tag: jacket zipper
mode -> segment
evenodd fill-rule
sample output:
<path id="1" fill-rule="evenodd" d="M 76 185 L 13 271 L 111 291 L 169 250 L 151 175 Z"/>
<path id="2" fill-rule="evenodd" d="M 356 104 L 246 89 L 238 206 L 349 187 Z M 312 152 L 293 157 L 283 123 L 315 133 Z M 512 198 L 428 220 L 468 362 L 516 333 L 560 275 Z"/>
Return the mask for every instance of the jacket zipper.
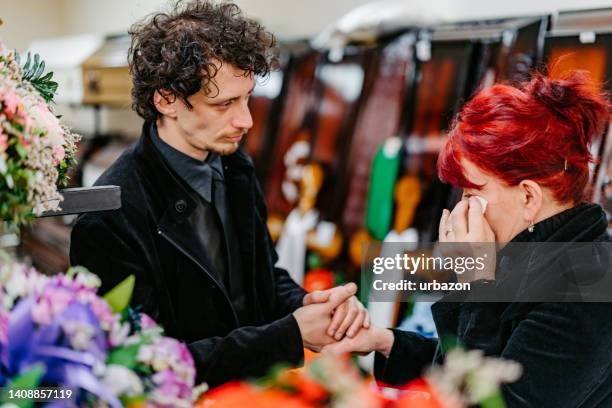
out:
<path id="1" fill-rule="evenodd" d="M 168 241 L 183 254 L 202 269 L 209 277 L 215 284 L 223 294 L 232 312 L 236 327 L 240 326 L 238 318 L 235 310 L 231 301 L 229 297 L 224 289 L 220 288 L 216 280 L 209 271 L 194 258 L 182 248 L 168 236 L 159 229 L 158 228 L 158 233 Z"/>

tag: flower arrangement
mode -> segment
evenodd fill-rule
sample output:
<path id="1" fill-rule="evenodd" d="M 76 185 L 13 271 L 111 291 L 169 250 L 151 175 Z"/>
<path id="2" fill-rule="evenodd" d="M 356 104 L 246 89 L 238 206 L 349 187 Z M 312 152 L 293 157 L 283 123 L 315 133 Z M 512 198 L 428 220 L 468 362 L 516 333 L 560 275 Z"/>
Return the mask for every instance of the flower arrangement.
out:
<path id="1" fill-rule="evenodd" d="M 196 407 L 201 408 L 209 407 L 224 408 L 246 406 L 257 408 L 280 406 L 296 407 L 373 408 L 382 408 L 385 401 L 384 397 L 378 393 L 372 383 L 365 381 L 357 368 L 349 358 L 325 356 L 320 358 L 316 358 L 308 362 L 303 369 L 297 369 L 289 370 L 284 367 L 278 367 L 272 371 L 270 375 L 253 383 L 232 382 L 223 385 L 204 394 Z"/>
<path id="2" fill-rule="evenodd" d="M 196 407 L 229 408 L 247 406 L 254 408 L 265 408 L 279 406 L 301 408 L 349 408 L 460 408 L 478 404 L 486 408 L 501 408 L 505 407 L 499 388 L 501 383 L 516 381 L 522 372 L 518 363 L 487 357 L 480 350 L 466 351 L 460 348 L 455 348 L 449 352 L 443 365 L 430 367 L 423 376 L 402 387 L 390 388 L 364 377 L 347 357 L 325 355 L 310 361 L 303 369 L 289 370 L 278 368 L 268 377 L 254 383 L 236 382 L 228 383 L 203 394 Z"/>
<path id="3" fill-rule="evenodd" d="M 102 298 L 95 294 L 100 280 L 84 268 L 72 268 L 67 273 L 50 277 L 22 264 L 12 262 L 5 257 L 0 263 L 0 387 L 8 387 L 4 395 L 0 396 L 0 404 L 10 401 L 6 393 L 15 388 L 60 387 L 74 391 L 73 402 L 79 406 L 104 406 L 191 407 L 194 389 L 195 369 L 192 357 L 185 345 L 173 339 L 163 336 L 163 331 L 149 316 L 127 308 L 134 282 L 133 277 L 128 278 Z"/>
<path id="4" fill-rule="evenodd" d="M 61 124 L 50 108 L 50 104 L 58 85 L 52 81 L 52 73 L 43 74 L 46 67 L 37 54 L 32 58 L 29 53 L 24 66 L 20 66 L 20 57 L 13 51 L 7 51 L 0 41 L 0 219 L 15 227 L 24 224 L 44 211 L 57 210 L 62 197 L 57 191 L 57 186 L 64 186 L 67 181 L 66 171 L 76 163 L 76 144 L 80 137 Z"/>

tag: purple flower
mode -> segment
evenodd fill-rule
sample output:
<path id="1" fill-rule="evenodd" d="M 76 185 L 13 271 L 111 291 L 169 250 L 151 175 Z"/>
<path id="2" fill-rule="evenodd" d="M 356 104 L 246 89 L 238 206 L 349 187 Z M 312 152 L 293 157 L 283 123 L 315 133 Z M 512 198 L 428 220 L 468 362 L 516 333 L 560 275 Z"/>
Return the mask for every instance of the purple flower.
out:
<path id="1" fill-rule="evenodd" d="M 114 407 L 121 406 L 117 394 L 148 394 L 147 406 L 158 407 L 190 407 L 195 376 L 195 366 L 191 355 L 185 344 L 174 339 L 162 336 L 162 329 L 146 314 L 140 314 L 140 330 L 133 332 L 129 322 L 124 322 L 119 314 L 114 314 L 106 301 L 96 295 L 98 279 L 94 276 L 72 268 L 67 274 L 47 277 L 26 266 L 15 264 L 6 267 L 0 264 L 0 385 L 22 373 L 35 363 L 42 363 L 46 369 L 41 383 L 49 385 L 58 385 L 86 391 Z M 106 365 L 109 350 L 113 347 L 113 351 L 138 344 L 137 362 L 145 369 L 133 371 L 129 367 Z M 152 372 L 141 379 L 136 372 Z"/>
<path id="2" fill-rule="evenodd" d="M 104 364 L 108 350 L 106 335 L 99 327 L 99 323 L 90 306 L 73 300 L 56 314 L 48 324 L 37 324 L 33 319 L 32 309 L 37 305 L 35 297 L 31 296 L 20 301 L 10 315 L 8 334 L 8 346 L 2 352 L 2 364 L 10 378 L 22 373 L 35 363 L 42 363 L 46 370 L 41 382 L 45 384 L 54 384 L 77 389 L 85 389 L 115 406 L 120 406 L 116 398 L 105 389 L 100 380 L 93 374 L 94 368 Z"/>
<path id="3" fill-rule="evenodd" d="M 154 340 L 152 344 L 142 346 L 139 351 L 138 357 L 138 361 L 150 366 L 156 371 L 160 372 L 169 369 L 173 370 L 180 378 L 190 386 L 193 386 L 195 379 L 195 367 L 192 356 L 184 344 L 174 339 L 161 336 Z"/>
<path id="4" fill-rule="evenodd" d="M 153 401 L 161 405 L 167 405 L 171 406 L 175 405 L 179 405 L 182 399 L 184 403 L 188 403 L 191 399 L 191 386 L 182 379 L 171 369 L 165 369 L 153 375 L 152 380 L 159 386 L 152 392 L 152 397 Z"/>
<path id="5" fill-rule="evenodd" d="M 2 309 L 2 307 L 0 304 L 0 344 L 2 344 L 6 345 L 8 342 L 8 332 L 9 320 L 10 316 L 8 312 Z M 1 350 L 1 345 L 0 348 Z"/>

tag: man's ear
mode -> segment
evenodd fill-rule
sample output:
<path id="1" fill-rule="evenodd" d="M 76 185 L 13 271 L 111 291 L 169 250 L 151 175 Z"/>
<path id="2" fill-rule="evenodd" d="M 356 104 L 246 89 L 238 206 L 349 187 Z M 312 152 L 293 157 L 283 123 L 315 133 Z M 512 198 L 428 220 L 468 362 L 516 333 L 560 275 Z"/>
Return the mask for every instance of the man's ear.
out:
<path id="1" fill-rule="evenodd" d="M 521 194 L 521 200 L 523 207 L 524 219 L 528 222 L 535 222 L 537 216 L 542 206 L 544 197 L 543 196 L 543 191 L 539 184 L 531 180 L 524 180 L 519 183 L 519 190 Z"/>
<path id="2" fill-rule="evenodd" d="M 161 90 L 156 90 L 153 97 L 156 109 L 164 116 L 172 118 L 176 118 L 177 114 L 176 107 L 177 100 L 176 96 L 167 91 Z"/>

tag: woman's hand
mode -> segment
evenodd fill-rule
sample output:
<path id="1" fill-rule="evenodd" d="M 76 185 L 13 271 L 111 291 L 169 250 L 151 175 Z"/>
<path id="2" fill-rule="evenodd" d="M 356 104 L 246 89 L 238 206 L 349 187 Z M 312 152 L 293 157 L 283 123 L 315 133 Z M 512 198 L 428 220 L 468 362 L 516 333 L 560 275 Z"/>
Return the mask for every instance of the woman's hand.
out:
<path id="1" fill-rule="evenodd" d="M 356 336 L 352 338 L 346 337 L 341 341 L 327 345 L 322 349 L 322 353 L 336 354 L 353 353 L 364 355 L 368 354 L 373 351 L 381 352 L 386 358 L 390 354 L 394 341 L 394 335 L 392 331 L 387 329 L 383 329 L 372 325 L 369 329 L 361 329 Z"/>
<path id="2" fill-rule="evenodd" d="M 476 197 L 472 196 L 467 199 L 462 199 L 455 207 L 451 213 L 445 208 L 440 221 L 439 230 L 439 234 L 440 242 L 456 242 L 495 243 L 495 236 L 483 213 L 482 205 Z"/>
<path id="3" fill-rule="evenodd" d="M 495 235 L 483 214 L 482 203 L 474 196 L 467 199 L 462 199 L 451 212 L 445 209 L 440 220 L 439 231 L 440 252 L 445 256 L 455 258 L 462 257 L 481 258 L 485 266 L 482 270 L 475 268 L 465 273 L 457 273 L 458 282 L 468 282 L 481 279 L 493 280 L 495 276 L 495 256 L 496 252 L 495 241 Z"/>

